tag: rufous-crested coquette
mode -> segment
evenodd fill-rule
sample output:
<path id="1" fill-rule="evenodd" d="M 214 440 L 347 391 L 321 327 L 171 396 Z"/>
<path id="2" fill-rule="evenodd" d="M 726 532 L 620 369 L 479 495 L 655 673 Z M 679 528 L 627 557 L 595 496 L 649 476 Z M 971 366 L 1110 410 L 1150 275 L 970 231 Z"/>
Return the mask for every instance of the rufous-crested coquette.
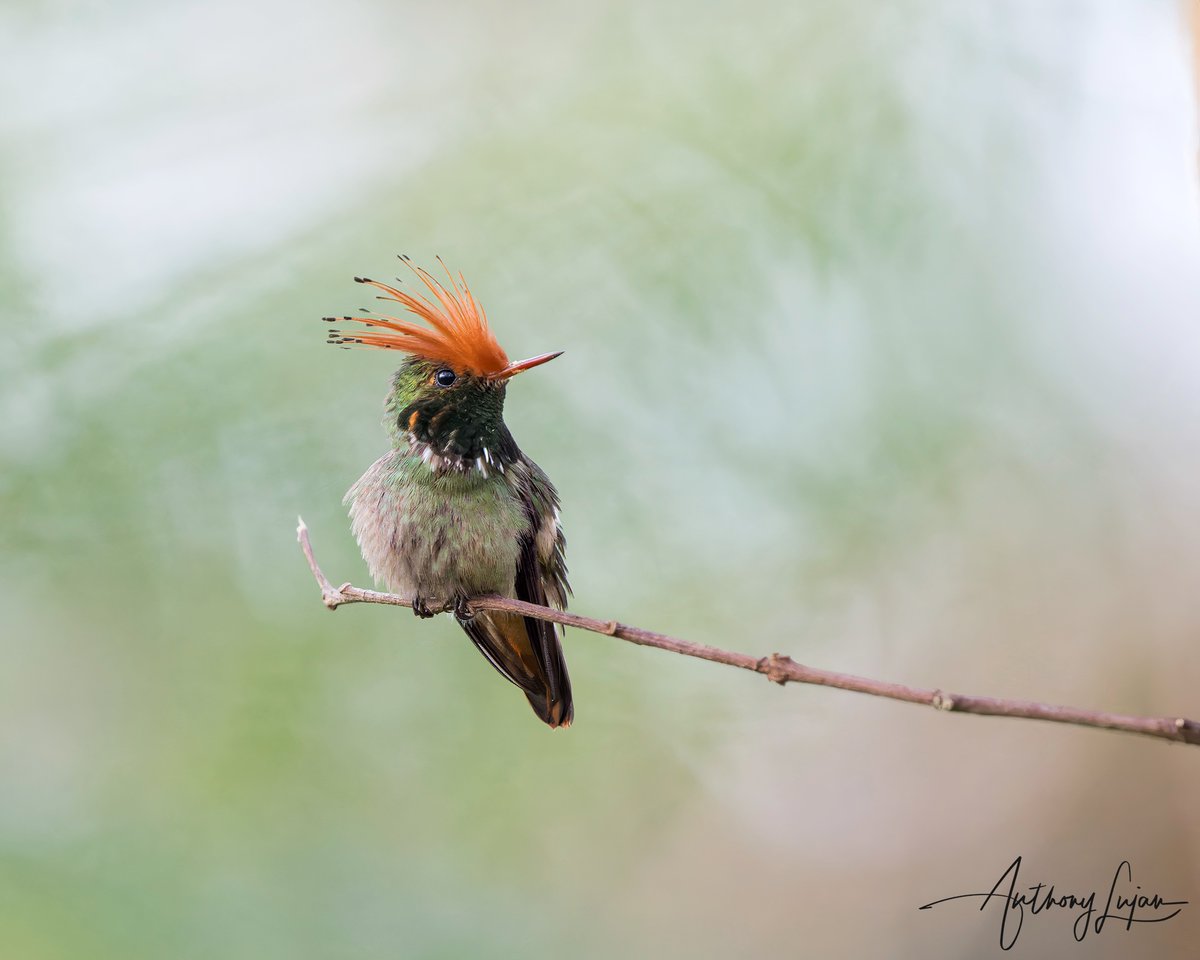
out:
<path id="1" fill-rule="evenodd" d="M 430 296 L 409 294 L 391 285 L 364 278 L 355 279 L 380 291 L 379 300 L 394 302 L 428 325 L 363 310 L 367 315 L 325 319 L 360 324 L 365 330 L 330 329 L 329 338 L 334 345 L 375 347 L 409 354 L 394 375 L 385 403 L 384 423 L 392 448 L 372 464 L 346 495 L 354 532 L 372 576 L 392 591 L 410 597 L 418 617 L 451 604 L 465 633 L 498 672 L 522 690 L 538 717 L 552 727 L 568 727 L 573 717 L 571 687 L 558 636 L 550 623 L 506 612 L 470 610 L 469 599 L 489 593 L 564 609 L 569 591 L 556 490 L 544 472 L 518 446 L 502 419 L 507 384 L 512 377 L 561 355 L 552 352 L 512 364 L 494 337 L 484 311 L 461 276 L 446 271 L 448 285 L 401 257 Z"/>

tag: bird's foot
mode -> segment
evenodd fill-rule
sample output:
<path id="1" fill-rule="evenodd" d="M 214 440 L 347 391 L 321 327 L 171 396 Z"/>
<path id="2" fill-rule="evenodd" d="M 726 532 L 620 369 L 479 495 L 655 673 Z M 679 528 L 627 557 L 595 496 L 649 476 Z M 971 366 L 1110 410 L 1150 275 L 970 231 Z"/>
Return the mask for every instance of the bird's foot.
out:
<path id="1" fill-rule="evenodd" d="M 426 598 L 416 594 L 412 599 L 412 608 L 413 612 L 418 618 L 425 619 L 432 618 L 439 612 L 431 609 Z"/>
<path id="2" fill-rule="evenodd" d="M 454 610 L 456 619 L 460 622 L 469 622 L 473 620 L 475 616 L 475 612 L 471 606 L 468 598 L 463 595 L 458 595 L 454 601 Z"/>

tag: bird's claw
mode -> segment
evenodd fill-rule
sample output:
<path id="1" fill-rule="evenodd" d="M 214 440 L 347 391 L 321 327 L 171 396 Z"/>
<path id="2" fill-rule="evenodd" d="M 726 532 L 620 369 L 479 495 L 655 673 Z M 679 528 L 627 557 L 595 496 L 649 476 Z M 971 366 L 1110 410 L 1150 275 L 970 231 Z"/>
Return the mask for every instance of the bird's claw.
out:
<path id="1" fill-rule="evenodd" d="M 469 622 L 474 619 L 475 613 L 468 598 L 461 595 L 455 598 L 454 605 L 454 611 L 457 620 L 461 622 Z"/>
<path id="2" fill-rule="evenodd" d="M 428 602 L 424 597 L 418 595 L 413 597 L 412 602 L 412 608 L 413 612 L 418 618 L 425 619 L 431 618 L 436 615 L 436 611 L 430 609 Z"/>

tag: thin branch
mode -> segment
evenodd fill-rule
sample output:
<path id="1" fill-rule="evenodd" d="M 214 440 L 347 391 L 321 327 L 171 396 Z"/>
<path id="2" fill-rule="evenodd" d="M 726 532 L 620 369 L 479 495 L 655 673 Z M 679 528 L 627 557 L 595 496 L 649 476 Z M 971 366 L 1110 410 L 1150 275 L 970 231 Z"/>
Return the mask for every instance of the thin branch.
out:
<path id="1" fill-rule="evenodd" d="M 611 621 L 605 621 L 499 596 L 481 596 L 470 600 L 471 609 L 504 611 L 622 639 L 630 642 L 756 672 L 781 685 L 791 682 L 832 687 L 885 698 L 931 706 L 941 711 L 1026 718 L 1120 731 L 1200 746 L 1200 722 L 1179 717 L 1140 717 L 1027 701 L 965 695 L 892 683 L 805 666 L 778 652 L 762 658 L 706 645 Z M 296 534 L 328 608 L 355 603 L 373 603 L 412 607 L 412 601 L 402 596 L 359 588 L 347 583 L 335 588 L 320 568 L 314 556 L 306 526 L 301 518 Z"/>

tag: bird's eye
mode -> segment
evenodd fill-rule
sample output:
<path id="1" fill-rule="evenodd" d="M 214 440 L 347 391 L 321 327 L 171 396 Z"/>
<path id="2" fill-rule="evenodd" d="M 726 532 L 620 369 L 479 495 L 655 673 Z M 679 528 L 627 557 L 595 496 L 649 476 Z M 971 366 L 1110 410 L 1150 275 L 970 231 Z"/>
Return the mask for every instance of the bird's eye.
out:
<path id="1" fill-rule="evenodd" d="M 456 375 L 453 370 L 446 368 L 442 368 L 436 374 L 436 382 L 443 387 L 450 387 L 456 380 Z"/>

